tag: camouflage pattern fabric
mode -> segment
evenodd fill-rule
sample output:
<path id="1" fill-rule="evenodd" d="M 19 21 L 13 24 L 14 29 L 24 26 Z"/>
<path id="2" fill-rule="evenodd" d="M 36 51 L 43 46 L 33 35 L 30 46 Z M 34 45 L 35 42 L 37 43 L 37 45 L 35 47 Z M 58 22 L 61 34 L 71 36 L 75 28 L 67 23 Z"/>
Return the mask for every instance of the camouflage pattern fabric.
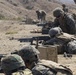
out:
<path id="1" fill-rule="evenodd" d="M 52 71 L 53 70 L 49 70 L 51 69 L 40 64 L 37 64 L 36 66 L 32 68 L 32 71 L 33 75 L 56 75 L 56 72 Z"/>
<path id="2" fill-rule="evenodd" d="M 63 33 L 61 28 L 59 27 L 53 27 L 55 28 L 51 28 L 49 31 L 49 35 L 52 37 L 53 36 L 57 36 L 62 34 Z"/>
<path id="3" fill-rule="evenodd" d="M 52 61 L 46 60 L 40 60 L 41 63 L 38 64 L 41 64 L 53 69 L 53 70 L 57 71 L 57 74 L 55 75 L 73 75 L 72 71 L 70 70 L 72 69 L 67 68 L 67 67 L 57 63 Z"/>
<path id="4" fill-rule="evenodd" d="M 62 4 L 63 10 L 64 12 L 68 12 L 68 6 L 67 8 L 65 4 Z"/>
<path id="5" fill-rule="evenodd" d="M 37 15 L 37 17 L 40 21 L 41 17 L 41 12 L 40 14 L 39 10 L 36 11 Z"/>
<path id="6" fill-rule="evenodd" d="M 74 36 L 75 35 L 66 34 L 68 33 L 63 33 L 63 35 L 55 36 L 57 37 L 52 38 L 49 40 L 43 43 L 45 45 L 57 45 L 61 46 L 61 50 L 64 51 L 61 53 L 66 52 L 70 54 L 74 53 L 75 55 L 76 51 L 76 40 Z"/>
<path id="7" fill-rule="evenodd" d="M 53 37 L 55 38 L 51 38 L 50 40 L 44 42 L 43 44 L 46 45 L 59 45 L 63 47 L 62 51 L 63 50 L 65 50 L 65 49 L 64 45 L 66 45 L 65 42 L 65 40 L 59 39 L 57 37 Z"/>
<path id="8" fill-rule="evenodd" d="M 57 7 L 59 8 L 55 8 L 53 11 L 53 16 L 58 18 L 65 13 L 64 12 L 61 8 Z"/>
<path id="9" fill-rule="evenodd" d="M 26 70 L 20 70 L 12 74 L 13 75 L 33 75 L 31 71 L 28 69 L 24 69 Z"/>
<path id="10" fill-rule="evenodd" d="M 4 71 L 5 72 L 7 73 L 11 71 L 19 68 L 23 66 L 25 67 L 25 64 L 22 58 L 21 57 L 21 56 L 14 54 L 10 55 L 8 55 L 2 58 L 1 61 L 1 67 Z"/>
<path id="11" fill-rule="evenodd" d="M 27 46 L 23 48 L 18 52 L 19 54 L 19 56 L 20 54 L 22 58 L 26 60 L 24 61 L 29 60 L 31 65 L 30 67 L 32 68 L 30 68 L 33 74 L 34 75 L 56 75 L 51 71 L 50 70 L 50 69 L 42 65 L 39 65 L 38 62 L 39 59 L 36 57 L 39 53 L 39 51 L 35 48 L 34 48 L 30 45 L 28 46 Z M 31 63 L 31 61 L 32 61 L 32 62 Z"/>
<path id="12" fill-rule="evenodd" d="M 41 15 L 42 13 L 42 20 L 44 20 L 45 22 L 46 17 L 46 13 L 43 9 Z"/>
<path id="13" fill-rule="evenodd" d="M 74 12 L 72 15 L 75 21 L 76 24 L 76 14 Z"/>
<path id="14" fill-rule="evenodd" d="M 22 60 L 27 60 L 31 61 L 35 60 L 35 57 L 34 56 L 39 54 L 40 52 L 35 48 L 30 45 L 28 46 L 26 46 L 20 50 L 19 50 L 18 54 L 24 59 Z M 30 60 L 30 58 L 31 58 L 31 59 Z"/>
<path id="15" fill-rule="evenodd" d="M 68 12 L 68 8 L 66 7 L 64 8 L 63 9 L 64 12 Z"/>
<path id="16" fill-rule="evenodd" d="M 57 19 L 57 17 L 54 21 L 54 27 L 55 27 L 59 26 L 62 30 L 64 32 L 71 34 L 75 34 L 76 32 L 76 26 L 75 21 L 72 16 L 73 15 L 68 14 L 64 14 L 64 17 L 61 19 Z"/>
<path id="17" fill-rule="evenodd" d="M 56 63 L 52 61 L 46 60 L 40 60 L 40 62 L 38 62 L 36 66 L 32 68 L 32 71 L 33 75 L 73 75 L 71 70 L 68 68 L 63 66 L 63 65 Z"/>
<path id="18" fill-rule="evenodd" d="M 67 45 L 67 48 L 69 53 L 74 53 L 75 55 L 76 51 L 76 40 L 72 40 L 74 41 L 70 41 Z"/>
<path id="19" fill-rule="evenodd" d="M 43 10 L 38 10 L 36 11 L 37 15 L 37 18 L 42 21 L 45 21 L 46 16 L 46 12 Z"/>

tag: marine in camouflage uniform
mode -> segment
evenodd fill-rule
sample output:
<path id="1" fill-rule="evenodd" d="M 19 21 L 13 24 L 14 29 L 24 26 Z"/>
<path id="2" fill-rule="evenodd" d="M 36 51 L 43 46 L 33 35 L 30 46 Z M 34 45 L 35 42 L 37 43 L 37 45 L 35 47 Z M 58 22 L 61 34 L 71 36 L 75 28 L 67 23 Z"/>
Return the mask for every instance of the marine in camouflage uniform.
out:
<path id="1" fill-rule="evenodd" d="M 39 64 L 40 62 L 39 55 L 38 57 L 39 51 L 37 49 L 29 45 L 30 46 L 27 46 L 21 49 L 21 51 L 20 49 L 18 53 L 23 59 L 27 68 L 28 68 L 32 71 L 33 75 L 56 75 L 56 71 L 53 70 L 41 64 Z"/>
<path id="2" fill-rule="evenodd" d="M 43 9 L 41 13 L 42 14 L 42 18 L 43 24 L 46 20 L 46 13 Z"/>
<path id="3" fill-rule="evenodd" d="M 61 28 L 59 27 L 54 27 L 56 28 L 52 28 L 49 30 L 49 34 L 51 38 L 49 38 L 51 39 L 43 43 L 45 45 L 57 45 L 61 46 L 61 53 L 65 53 L 64 52 L 68 53 L 69 57 L 73 56 L 72 55 L 72 49 L 68 49 L 68 46 L 67 46 L 69 42 L 74 39 L 74 37 L 71 37 L 72 35 L 67 34 L 65 37 L 64 33 L 65 35 L 66 33 L 63 32 Z M 69 37 L 67 36 L 69 35 Z M 73 38 L 73 39 L 72 39 L 72 38 Z"/>
<path id="4" fill-rule="evenodd" d="M 69 70 L 68 69 L 66 73 L 66 69 L 68 68 L 61 67 L 65 69 L 63 70 L 59 70 L 60 66 L 58 66 L 58 71 L 57 68 L 58 63 L 52 62 L 54 61 L 50 61 L 48 64 L 48 60 L 46 60 L 42 62 L 43 61 L 39 59 L 39 54 L 38 56 L 39 52 L 36 48 L 35 48 L 29 45 L 30 46 L 27 46 L 18 51 L 18 54 L 21 55 L 21 56 L 25 62 L 27 68 L 28 68 L 32 71 L 33 75 L 73 75 L 70 69 Z M 56 64 L 56 68 L 54 65 Z M 46 61 L 46 62 L 45 63 L 45 61 Z"/>
<path id="5" fill-rule="evenodd" d="M 44 23 L 46 19 L 46 12 L 43 10 L 37 10 L 36 12 L 37 14 L 37 18 L 41 21 L 39 22 L 43 22 Z"/>
<path id="6" fill-rule="evenodd" d="M 55 45 L 55 44 L 59 45 L 63 45 L 65 42 L 66 41 L 58 38 L 58 37 L 64 34 L 63 33 L 63 32 L 61 28 L 59 27 L 55 27 L 53 28 L 52 28 L 49 30 L 50 40 L 49 40 L 45 42 L 42 43 L 45 45 Z"/>
<path id="7" fill-rule="evenodd" d="M 13 54 L 11 55 L 6 56 L 1 59 L 1 67 L 3 70 L 5 75 L 32 75 L 31 71 L 29 69 L 25 69 L 25 64 L 23 60 L 19 55 Z"/>
<path id="8" fill-rule="evenodd" d="M 62 8 L 64 12 L 68 12 L 68 6 L 67 8 L 65 4 L 62 4 L 62 7 L 64 8 Z"/>
<path id="9" fill-rule="evenodd" d="M 61 8 L 56 8 L 53 12 L 54 17 L 56 17 L 54 21 L 54 25 L 52 26 L 57 27 L 59 26 L 62 30 L 64 32 L 71 34 L 75 34 L 76 32 L 76 26 L 75 21 L 72 16 L 71 14 L 65 13 L 64 12 Z"/>
<path id="10" fill-rule="evenodd" d="M 41 14 L 39 10 L 36 10 L 36 12 L 38 20 L 42 19 L 41 18 Z"/>

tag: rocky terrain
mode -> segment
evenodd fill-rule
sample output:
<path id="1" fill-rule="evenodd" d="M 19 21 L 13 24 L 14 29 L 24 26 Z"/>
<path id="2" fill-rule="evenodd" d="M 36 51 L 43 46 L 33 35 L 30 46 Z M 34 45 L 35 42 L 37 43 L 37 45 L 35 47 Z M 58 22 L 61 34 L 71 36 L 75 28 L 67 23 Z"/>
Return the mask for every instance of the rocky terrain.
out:
<path id="1" fill-rule="evenodd" d="M 36 15 L 35 11 L 39 9 L 47 11 L 46 12 L 48 17 L 50 14 L 52 17 L 52 10 L 56 7 L 61 7 L 61 5 L 62 3 L 58 1 L 60 0 L 0 0 L 0 18 L 3 19 L 7 19 L 5 20 L 9 19 L 16 20 L 20 20 L 24 18 L 25 18 L 26 15 L 29 15 L 27 16 L 33 19 L 36 19 Z M 71 4 L 71 8 L 68 4 L 66 5 L 70 8 L 68 9 L 73 11 L 74 9 L 74 12 L 76 8 L 74 7 L 76 7 L 75 3 L 73 8 L 73 4 Z"/>
<path id="2" fill-rule="evenodd" d="M 37 27 L 36 24 L 26 24 L 22 22 L 22 19 L 25 19 L 26 15 L 30 18 L 37 20 L 35 19 L 37 19 L 36 12 L 34 12 L 38 9 L 41 9 L 46 11 L 47 15 L 47 19 L 48 18 L 50 17 L 52 21 L 53 17 L 52 14 L 52 10 L 54 10 L 54 8 L 59 7 L 61 7 L 61 2 L 59 2 L 55 0 L 0 0 L 0 54 L 9 54 L 11 52 L 15 50 L 18 50 L 24 46 L 29 44 L 31 43 L 20 42 L 16 40 L 11 40 L 11 38 L 20 38 L 32 36 L 40 35 L 42 34 L 35 34 L 29 32 L 32 30 L 37 29 L 41 29 L 41 27 Z M 76 55 L 73 56 L 73 58 L 64 58 L 63 55 L 58 55 L 58 62 L 63 64 L 69 67 L 73 70 L 74 75 L 76 75 Z M 67 5 L 69 8 L 69 12 L 74 13 L 76 13 L 76 5 Z M 1 73 L 0 75 L 2 75 Z M 28 1 L 30 2 L 27 2 Z"/>

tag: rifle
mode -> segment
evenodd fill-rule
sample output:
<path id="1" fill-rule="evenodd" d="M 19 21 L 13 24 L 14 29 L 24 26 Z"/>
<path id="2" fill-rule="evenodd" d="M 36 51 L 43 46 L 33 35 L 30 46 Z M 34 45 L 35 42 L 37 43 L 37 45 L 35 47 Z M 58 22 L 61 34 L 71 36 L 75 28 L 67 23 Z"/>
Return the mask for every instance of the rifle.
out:
<path id="1" fill-rule="evenodd" d="M 33 45 L 33 41 L 37 41 L 38 40 L 39 41 L 44 40 L 42 41 L 46 41 L 50 39 L 49 35 L 42 35 L 38 36 L 29 37 L 21 38 L 14 38 L 10 40 L 17 40 L 21 42 L 30 42 L 31 45 Z"/>
<path id="2" fill-rule="evenodd" d="M 48 35 L 41 35 L 39 36 L 28 37 L 22 38 L 13 38 L 13 37 L 9 40 L 17 40 L 21 42 L 30 42 L 30 45 L 36 45 L 36 49 L 38 46 L 38 45 L 39 40 L 41 44 L 43 40 L 44 41 L 50 40 L 50 36 Z M 33 43 L 33 41 L 36 41 L 36 44 Z"/>

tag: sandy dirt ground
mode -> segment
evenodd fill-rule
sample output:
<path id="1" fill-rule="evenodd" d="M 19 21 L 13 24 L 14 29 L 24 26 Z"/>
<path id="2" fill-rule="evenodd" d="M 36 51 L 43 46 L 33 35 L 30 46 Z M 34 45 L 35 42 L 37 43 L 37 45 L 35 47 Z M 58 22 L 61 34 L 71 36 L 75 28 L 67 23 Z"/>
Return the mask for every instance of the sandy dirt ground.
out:
<path id="1" fill-rule="evenodd" d="M 35 33 L 35 34 L 29 32 L 35 29 L 41 29 L 41 27 L 37 27 L 36 25 L 27 25 L 21 22 L 15 21 L 0 21 L 0 54 L 8 54 L 13 51 L 16 50 L 18 50 L 24 46 L 29 44 L 31 43 L 20 42 L 16 40 L 9 40 L 13 37 L 16 38 L 20 38 L 23 37 L 21 38 L 26 37 L 40 35 L 42 34 L 39 34 Z M 76 55 L 72 55 L 74 56 L 71 58 L 64 58 L 63 55 L 58 55 L 58 62 L 65 65 L 66 66 L 72 69 L 74 75 L 76 75 Z M 0 75 L 2 75 L 1 73 Z"/>
<path id="2" fill-rule="evenodd" d="M 76 55 L 72 55 L 74 56 L 71 58 L 66 58 L 62 56 L 64 55 L 58 55 L 58 62 L 66 66 L 72 70 L 73 74 L 74 75 L 76 75 Z"/>

